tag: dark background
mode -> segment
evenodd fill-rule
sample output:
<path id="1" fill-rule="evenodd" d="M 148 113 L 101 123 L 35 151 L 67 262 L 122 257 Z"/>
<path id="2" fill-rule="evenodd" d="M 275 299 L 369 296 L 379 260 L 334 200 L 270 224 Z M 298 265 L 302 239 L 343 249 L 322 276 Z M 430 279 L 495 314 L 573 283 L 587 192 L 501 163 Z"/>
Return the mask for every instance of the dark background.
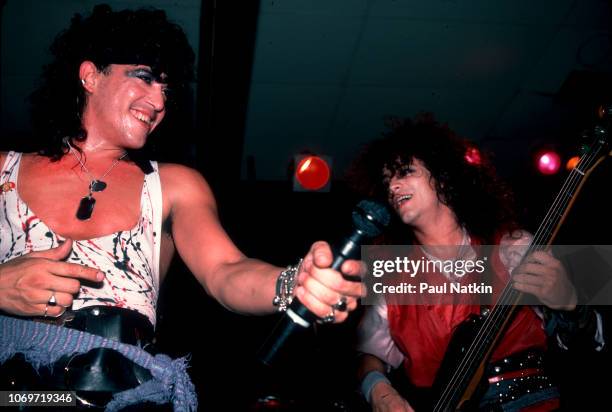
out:
<path id="1" fill-rule="evenodd" d="M 498 168 L 517 193 L 525 227 L 534 232 L 566 175 L 544 177 L 535 173 L 530 157 L 540 146 L 551 145 L 568 156 L 579 146 L 581 132 L 595 124 L 595 108 L 611 99 L 612 45 L 610 35 L 611 2 L 602 0 L 564 1 L 395 1 L 391 0 L 295 1 L 181 1 L 109 1 L 114 8 L 154 6 L 166 9 L 170 17 L 183 25 L 198 55 L 198 79 L 193 85 L 193 102 L 185 115 L 167 119 L 166 135 L 156 137 L 162 160 L 175 160 L 196 167 L 207 177 L 217 197 L 222 223 L 236 244 L 247 254 L 283 266 L 295 262 L 316 239 L 335 241 L 347 232 L 356 196 L 348 190 L 341 176 L 362 143 L 381 134 L 385 115 L 410 116 L 422 110 L 433 111 L 439 120 L 493 152 Z M 173 356 L 191 355 L 191 373 L 204 410 L 252 410 L 258 398 L 274 394 L 304 410 L 354 409 L 354 356 L 351 336 L 360 313 L 353 314 L 346 325 L 316 328 L 293 342 L 281 367 L 270 371 L 257 363 L 255 353 L 279 318 L 233 315 L 210 299 L 177 258 L 163 287 L 159 304 L 159 346 Z M 34 87 L 52 35 L 65 26 L 73 12 L 88 12 L 96 1 L 0 1 L 1 22 L 0 111 L 0 150 L 27 148 L 29 133 L 26 97 Z M 589 181 L 558 241 L 569 244 L 610 244 L 609 160 Z M 605 380 L 598 380 L 611 366 L 607 349 L 602 353 L 579 351 L 554 357 L 568 410 L 593 408 L 605 400 Z M 335 160 L 330 193 L 295 193 L 288 175 L 291 157 L 304 149 L 329 155 Z M 600 308 L 607 319 L 607 308 Z"/>

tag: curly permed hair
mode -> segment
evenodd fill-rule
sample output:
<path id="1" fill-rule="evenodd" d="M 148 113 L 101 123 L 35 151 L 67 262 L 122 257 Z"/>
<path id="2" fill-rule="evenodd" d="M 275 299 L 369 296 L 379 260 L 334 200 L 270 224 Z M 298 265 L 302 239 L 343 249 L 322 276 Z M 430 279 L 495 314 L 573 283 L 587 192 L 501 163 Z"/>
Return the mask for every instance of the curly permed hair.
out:
<path id="1" fill-rule="evenodd" d="M 166 105 L 169 110 L 188 93 L 189 82 L 194 79 L 194 53 L 181 27 L 169 21 L 164 11 L 155 9 L 112 11 L 109 5 L 96 5 L 88 18 L 75 13 L 69 28 L 59 33 L 50 47 L 54 60 L 43 69 L 41 86 L 31 95 L 33 130 L 40 153 L 55 159 L 61 158 L 66 150 L 63 139 L 68 137 L 72 142 L 85 140 L 87 133 L 82 126 L 81 119 L 86 97 L 78 75 L 80 64 L 84 61 L 92 61 L 100 72 L 106 72 L 110 64 L 149 65 L 156 76 L 164 72 L 167 76 L 168 89 L 171 94 Z"/>
<path id="2" fill-rule="evenodd" d="M 469 233 L 484 242 L 491 244 L 496 241 L 499 233 L 510 232 L 517 228 L 513 194 L 509 189 L 498 177 L 489 157 L 468 140 L 460 138 L 446 125 L 439 124 L 430 113 L 422 113 L 413 120 L 394 118 L 390 120 L 391 131 L 383 134 L 383 138 L 376 140 L 365 146 L 361 154 L 353 164 L 347 176 L 348 183 L 357 193 L 386 202 L 388 201 L 388 190 L 389 176 L 394 176 L 411 164 L 414 159 L 420 159 L 431 174 L 439 199 L 453 210 L 460 225 L 465 226 Z M 407 243 L 412 240 L 411 234 L 400 225 L 396 224 L 386 237 L 384 242 Z M 468 159 L 470 155 L 478 159 Z"/>

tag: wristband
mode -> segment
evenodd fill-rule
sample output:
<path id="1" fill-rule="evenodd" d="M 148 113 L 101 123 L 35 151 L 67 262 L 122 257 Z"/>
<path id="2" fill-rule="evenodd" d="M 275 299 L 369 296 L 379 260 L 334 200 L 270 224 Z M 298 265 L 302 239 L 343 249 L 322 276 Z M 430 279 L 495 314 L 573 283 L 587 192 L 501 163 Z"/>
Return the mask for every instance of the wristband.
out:
<path id="1" fill-rule="evenodd" d="M 371 392 L 374 386 L 380 382 L 385 382 L 391 385 L 391 383 L 387 377 L 382 373 L 378 371 L 371 371 L 366 375 L 362 381 L 361 386 L 361 391 L 368 403 L 371 403 Z"/>

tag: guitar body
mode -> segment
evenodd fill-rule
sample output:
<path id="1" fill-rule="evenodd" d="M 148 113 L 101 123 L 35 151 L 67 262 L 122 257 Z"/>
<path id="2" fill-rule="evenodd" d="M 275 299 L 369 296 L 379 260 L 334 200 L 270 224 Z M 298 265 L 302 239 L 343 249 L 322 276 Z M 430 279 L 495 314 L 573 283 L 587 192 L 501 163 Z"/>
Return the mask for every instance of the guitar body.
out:
<path id="1" fill-rule="evenodd" d="M 456 386 L 453 394 L 449 399 L 450 404 L 459 405 L 455 410 L 466 412 L 477 410 L 480 399 L 487 388 L 486 381 L 482 380 L 484 368 L 477 368 L 473 370 L 458 371 L 457 367 L 469 351 L 470 346 L 474 341 L 485 319 L 484 315 L 472 315 L 459 325 L 453 335 L 432 387 L 427 389 L 415 387 L 409 383 L 405 382 L 405 378 L 399 377 L 394 378 L 394 385 L 410 403 L 417 412 L 434 410 L 435 406 L 455 374 L 461 374 L 462 387 Z M 475 378 L 470 380 L 462 379 L 469 376 Z M 466 399 L 466 393 L 471 394 Z"/>
<path id="2" fill-rule="evenodd" d="M 464 411 L 470 411 L 477 410 L 478 404 L 487 387 L 486 381 L 483 380 L 484 370 L 488 357 L 484 358 L 481 363 L 464 370 L 458 370 L 457 365 L 462 365 L 464 360 L 477 336 L 485 320 L 485 315 L 472 315 L 458 326 L 450 342 L 432 388 L 433 400 L 432 407 L 443 396 L 443 391 L 448 389 L 448 383 L 453 381 L 454 376 L 462 377 L 457 381 L 461 384 L 454 385 L 452 395 L 449 396 L 449 403 L 458 406 L 455 410 Z M 465 377 L 472 377 L 466 380 Z"/>

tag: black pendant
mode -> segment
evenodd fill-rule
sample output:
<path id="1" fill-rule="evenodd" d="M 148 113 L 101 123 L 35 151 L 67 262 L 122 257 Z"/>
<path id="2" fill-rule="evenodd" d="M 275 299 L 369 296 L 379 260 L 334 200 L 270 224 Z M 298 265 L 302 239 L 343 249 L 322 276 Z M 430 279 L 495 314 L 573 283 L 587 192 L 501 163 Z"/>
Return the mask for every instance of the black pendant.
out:
<path id="1" fill-rule="evenodd" d="M 81 199 L 76 215 L 77 219 L 82 220 L 88 220 L 92 215 L 96 200 L 90 196 L 86 196 Z"/>
<path id="2" fill-rule="evenodd" d="M 93 192 L 100 192 L 104 190 L 107 186 L 107 185 L 104 181 L 98 180 L 92 180 L 90 184 L 90 190 Z"/>

